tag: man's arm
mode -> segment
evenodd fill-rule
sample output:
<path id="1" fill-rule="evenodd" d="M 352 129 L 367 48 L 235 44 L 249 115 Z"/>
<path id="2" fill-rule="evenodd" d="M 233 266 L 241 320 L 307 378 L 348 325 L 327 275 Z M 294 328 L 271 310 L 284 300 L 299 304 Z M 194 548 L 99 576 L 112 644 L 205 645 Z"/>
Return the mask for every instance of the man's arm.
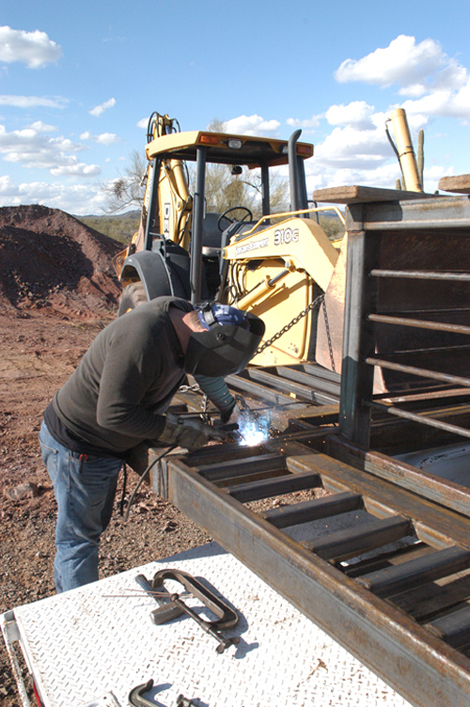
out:
<path id="1" fill-rule="evenodd" d="M 165 426 L 165 417 L 151 412 L 141 403 L 145 395 L 159 373 L 157 355 L 151 355 L 148 344 L 141 347 L 131 348 L 125 334 L 119 334 L 108 348 L 101 376 L 97 406 L 97 421 L 100 426 L 133 437 L 143 439 L 157 439 Z"/>

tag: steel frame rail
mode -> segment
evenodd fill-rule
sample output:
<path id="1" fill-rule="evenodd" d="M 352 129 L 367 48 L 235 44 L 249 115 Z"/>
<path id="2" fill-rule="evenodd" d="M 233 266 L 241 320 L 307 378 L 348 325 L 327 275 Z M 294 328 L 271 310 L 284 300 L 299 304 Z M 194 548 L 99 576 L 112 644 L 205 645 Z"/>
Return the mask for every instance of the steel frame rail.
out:
<path id="1" fill-rule="evenodd" d="M 421 623 L 400 607 L 400 598 L 407 597 L 411 588 L 427 584 L 435 588 L 438 580 L 470 569 L 470 544 L 467 518 L 399 487 L 284 437 L 255 450 L 225 445 L 168 462 L 163 473 L 162 490 L 168 499 L 232 553 L 416 707 L 441 707 L 445 704 L 466 706 L 470 698 L 470 660 L 460 647 L 470 642 L 470 622 L 467 605 L 452 598 L 447 606 Z M 333 518 L 354 508 L 363 508 L 372 517 L 370 522 L 335 532 L 325 531 L 325 535 L 302 544 L 292 538 L 281 528 L 324 517 L 327 527 Z M 330 491 L 333 495 L 259 514 L 242 504 L 250 501 L 304 488 L 315 488 L 320 486 Z M 390 549 L 390 543 L 410 536 L 426 547 L 427 555 L 394 564 L 392 558 L 404 551 Z M 374 548 L 381 558 L 364 564 L 364 569 L 349 577 L 345 559 L 361 555 Z M 447 611 L 452 618 L 454 628 L 440 625 Z M 304 432 L 304 443 L 312 439 L 312 433 Z M 451 645 L 457 633 L 459 637 L 455 646 Z M 321 438 L 319 430 L 313 437 Z"/>

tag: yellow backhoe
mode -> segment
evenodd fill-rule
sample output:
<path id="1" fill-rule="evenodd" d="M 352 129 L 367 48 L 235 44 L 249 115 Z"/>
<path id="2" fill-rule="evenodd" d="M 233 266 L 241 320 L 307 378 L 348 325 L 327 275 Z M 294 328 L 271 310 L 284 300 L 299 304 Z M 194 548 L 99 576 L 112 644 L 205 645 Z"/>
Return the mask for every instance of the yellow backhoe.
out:
<path id="1" fill-rule="evenodd" d="M 293 364 L 320 358 L 323 365 L 336 371 L 335 357 L 340 360 L 342 324 L 333 316 L 335 331 L 330 331 L 328 315 L 322 295 L 332 285 L 335 289 L 335 296 L 341 298 L 341 283 L 345 254 L 328 238 L 319 224 L 318 213 L 331 207 L 318 207 L 307 198 L 304 162 L 313 155 L 313 145 L 299 141 L 301 131 L 296 131 L 288 141 L 205 131 L 181 132 L 176 120 L 154 113 L 149 120 L 146 151 L 149 163 L 144 201 L 139 229 L 128 248 L 117 257 L 116 266 L 124 289 L 120 305 L 120 314 L 160 295 L 174 294 L 196 303 L 209 299 L 231 304 L 260 316 L 266 324 L 265 338 L 252 363 L 263 366 Z M 227 165 L 235 179 L 245 169 L 258 170 L 260 177 L 260 217 L 255 219 L 249 207 L 240 204 L 220 214 L 206 211 L 205 187 L 207 165 Z M 398 154 L 408 189 L 422 189 L 404 111 L 395 111 L 392 118 Z M 291 210 L 287 213 L 270 213 L 270 183 L 274 169 L 288 165 Z M 189 163 L 195 164 L 194 187 L 190 193 L 188 170 Z M 342 212 L 336 207 L 332 207 L 343 222 Z M 321 321 L 318 313 L 320 304 L 324 306 Z M 318 352 L 317 331 L 322 338 Z"/>

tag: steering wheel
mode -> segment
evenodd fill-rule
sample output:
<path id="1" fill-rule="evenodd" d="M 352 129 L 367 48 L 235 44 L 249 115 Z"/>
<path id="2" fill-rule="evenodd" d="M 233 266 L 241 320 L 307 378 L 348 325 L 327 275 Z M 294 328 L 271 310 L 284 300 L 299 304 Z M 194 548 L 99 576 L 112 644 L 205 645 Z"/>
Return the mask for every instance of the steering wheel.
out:
<path id="1" fill-rule="evenodd" d="M 253 221 L 253 215 L 250 209 L 244 206 L 236 206 L 228 209 L 219 217 L 217 222 L 217 226 L 222 233 L 226 229 L 222 225 L 222 220 L 225 219 L 231 224 L 235 222 L 241 223 L 247 221 Z M 232 218 L 228 218 L 227 214 L 237 210 L 246 211 L 245 215 L 240 219 Z"/>

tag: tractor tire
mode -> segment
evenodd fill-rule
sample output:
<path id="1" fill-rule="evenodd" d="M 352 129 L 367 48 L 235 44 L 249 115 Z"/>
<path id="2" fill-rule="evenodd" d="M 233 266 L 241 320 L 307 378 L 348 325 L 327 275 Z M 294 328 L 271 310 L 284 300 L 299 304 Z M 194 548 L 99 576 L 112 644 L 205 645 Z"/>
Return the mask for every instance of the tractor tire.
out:
<path id="1" fill-rule="evenodd" d="M 120 298 L 118 312 L 118 317 L 132 310 L 148 301 L 145 292 L 144 288 L 141 282 L 137 282 L 125 287 Z"/>

